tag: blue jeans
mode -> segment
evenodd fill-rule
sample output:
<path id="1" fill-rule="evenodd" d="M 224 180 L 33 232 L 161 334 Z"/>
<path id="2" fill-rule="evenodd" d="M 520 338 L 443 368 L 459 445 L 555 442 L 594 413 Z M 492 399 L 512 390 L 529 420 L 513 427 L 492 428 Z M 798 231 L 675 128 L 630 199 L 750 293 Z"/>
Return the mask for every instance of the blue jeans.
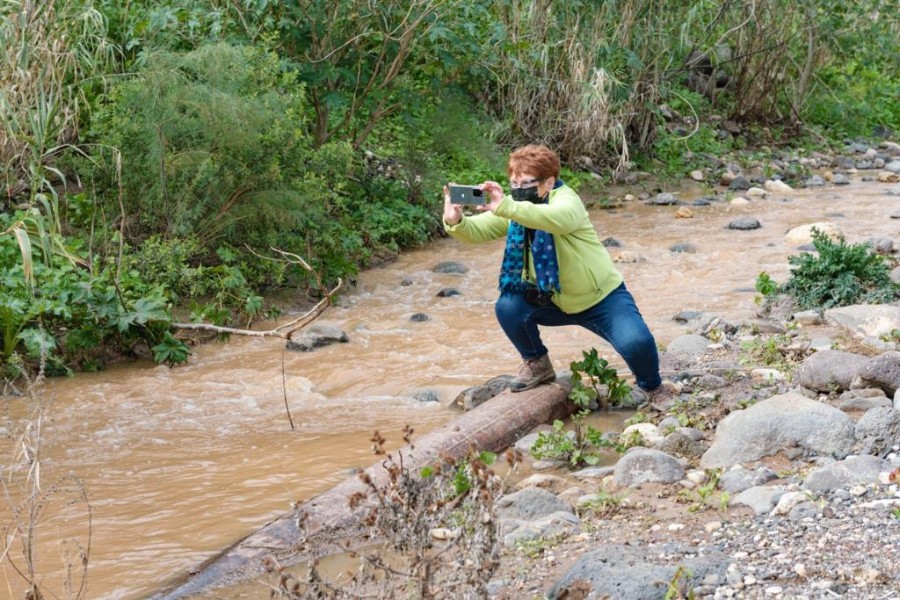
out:
<path id="1" fill-rule="evenodd" d="M 547 307 L 536 307 L 525 302 L 523 295 L 518 293 L 502 292 L 495 305 L 496 316 L 504 332 L 516 348 L 524 360 L 543 357 L 548 351 L 540 337 L 538 326 L 580 325 L 598 335 L 613 346 L 616 352 L 621 355 L 635 377 L 638 386 L 646 390 L 657 388 L 662 382 L 659 372 L 659 358 L 655 340 L 640 313 L 632 296 L 623 283 L 599 303 L 581 313 L 567 314 L 554 305 Z"/>

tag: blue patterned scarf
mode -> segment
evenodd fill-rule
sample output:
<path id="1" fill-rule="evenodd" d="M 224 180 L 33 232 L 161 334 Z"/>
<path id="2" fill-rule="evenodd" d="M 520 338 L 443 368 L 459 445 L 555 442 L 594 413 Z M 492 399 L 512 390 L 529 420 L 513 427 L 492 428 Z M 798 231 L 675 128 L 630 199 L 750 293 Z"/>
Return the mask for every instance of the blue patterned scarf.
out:
<path id="1" fill-rule="evenodd" d="M 502 291 L 521 292 L 534 285 L 527 281 L 528 275 L 525 265 L 526 236 L 533 234 L 533 240 L 529 244 L 537 278 L 537 286 L 542 291 L 560 291 L 559 276 L 559 269 L 553 235 L 543 230 L 529 230 L 515 221 L 510 221 L 507 234 L 506 245 L 500 273 L 499 288 Z M 557 180 L 554 189 L 563 185 L 563 181 Z"/>

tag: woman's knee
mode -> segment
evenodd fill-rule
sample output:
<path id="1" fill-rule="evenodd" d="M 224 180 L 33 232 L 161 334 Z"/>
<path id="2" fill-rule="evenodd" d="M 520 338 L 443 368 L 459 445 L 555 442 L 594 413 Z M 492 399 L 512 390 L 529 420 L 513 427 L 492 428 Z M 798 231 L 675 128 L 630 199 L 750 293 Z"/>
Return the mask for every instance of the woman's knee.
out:
<path id="1" fill-rule="evenodd" d="M 639 328 L 630 330 L 623 335 L 617 336 L 617 351 L 627 360 L 634 358 L 638 358 L 657 353 L 655 338 L 653 336 L 647 328 Z"/>

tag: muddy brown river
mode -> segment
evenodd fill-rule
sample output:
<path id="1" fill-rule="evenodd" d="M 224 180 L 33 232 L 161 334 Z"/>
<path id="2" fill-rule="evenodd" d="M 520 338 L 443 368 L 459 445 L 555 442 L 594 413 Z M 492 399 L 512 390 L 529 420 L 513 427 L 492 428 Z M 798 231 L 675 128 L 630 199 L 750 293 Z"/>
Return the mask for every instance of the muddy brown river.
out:
<path id="1" fill-rule="evenodd" d="M 83 503 L 65 504 L 65 496 L 53 496 L 52 482 L 70 474 L 82 483 L 91 505 L 88 599 L 143 598 L 287 510 L 293 501 L 306 499 L 345 479 L 352 468 L 372 464 L 369 437 L 378 428 L 396 448 L 405 423 L 424 433 L 451 419 L 455 412 L 444 407 L 461 390 L 498 374 L 515 372 L 519 360 L 494 319 L 492 306 L 503 242 L 467 246 L 448 239 L 405 254 L 389 265 L 360 274 L 357 287 L 319 319 L 345 329 L 351 341 L 307 353 L 284 352 L 281 340 L 240 338 L 196 348 L 187 365 L 171 368 L 141 362 L 46 382 L 43 393 L 53 404 L 43 425 L 42 484 L 50 499 L 40 524 L 36 553 L 45 588 L 64 598 L 64 554 L 74 538 L 86 542 L 87 521 Z M 790 272 L 786 257 L 797 249 L 783 238 L 792 227 L 825 220 L 838 225 L 851 243 L 875 236 L 900 238 L 900 221 L 891 218 L 900 208 L 900 197 L 886 194 L 892 184 L 864 183 L 855 178 L 852 185 L 779 194 L 738 206 L 723 203 L 691 208 L 694 218 L 675 218 L 676 207 L 630 203 L 620 210 L 591 212 L 600 237 L 615 237 L 627 252 L 643 260 L 618 265 L 660 345 L 685 332 L 671 317 L 684 309 L 709 311 L 738 320 L 754 316 L 755 277 L 763 270 L 782 283 Z M 560 370 L 594 346 L 623 374 L 624 365 L 605 343 L 578 328 L 555 328 L 544 332 L 554 365 Z M 0 597 L 22 598 L 24 586 L 9 561 L 22 565 L 22 547 L 16 541 L 0 564 Z M 0 432 L 12 432 L 21 426 L 22 398 L 6 397 Z M 445 259 L 459 261 L 471 268 L 466 275 L 436 275 L 430 269 Z M 739 216 L 758 217 L 763 227 L 752 231 L 727 230 L 727 223 Z M 11 433 L 0 439 L 0 456 L 8 466 L 18 449 Z M 6 502 L 0 513 L 8 541 L 13 518 Z M 430 389 L 442 402 L 420 403 L 413 395 Z M 668 249 L 677 242 L 695 245 L 696 253 L 673 253 Z M 459 289 L 461 296 L 440 299 L 436 293 L 447 286 Z M 296 430 L 290 429 L 284 405 L 285 389 Z M 430 315 L 427 322 L 411 322 L 414 312 Z"/>

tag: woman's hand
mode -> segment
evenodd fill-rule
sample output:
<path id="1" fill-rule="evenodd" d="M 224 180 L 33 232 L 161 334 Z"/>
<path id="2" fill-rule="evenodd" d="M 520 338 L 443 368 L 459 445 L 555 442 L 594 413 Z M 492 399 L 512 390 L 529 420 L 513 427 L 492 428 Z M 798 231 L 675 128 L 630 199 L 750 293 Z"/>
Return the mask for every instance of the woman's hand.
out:
<path id="1" fill-rule="evenodd" d="M 449 189 L 447 185 L 443 186 L 444 204 L 443 220 L 448 226 L 453 226 L 459 223 L 462 219 L 463 214 L 461 205 L 451 203 Z"/>
<path id="2" fill-rule="evenodd" d="M 505 196 L 502 186 L 498 183 L 493 181 L 486 181 L 481 186 L 482 190 L 487 193 L 487 194 L 491 202 L 483 206 L 478 206 L 476 210 L 485 211 L 494 211 L 502 202 Z"/>

